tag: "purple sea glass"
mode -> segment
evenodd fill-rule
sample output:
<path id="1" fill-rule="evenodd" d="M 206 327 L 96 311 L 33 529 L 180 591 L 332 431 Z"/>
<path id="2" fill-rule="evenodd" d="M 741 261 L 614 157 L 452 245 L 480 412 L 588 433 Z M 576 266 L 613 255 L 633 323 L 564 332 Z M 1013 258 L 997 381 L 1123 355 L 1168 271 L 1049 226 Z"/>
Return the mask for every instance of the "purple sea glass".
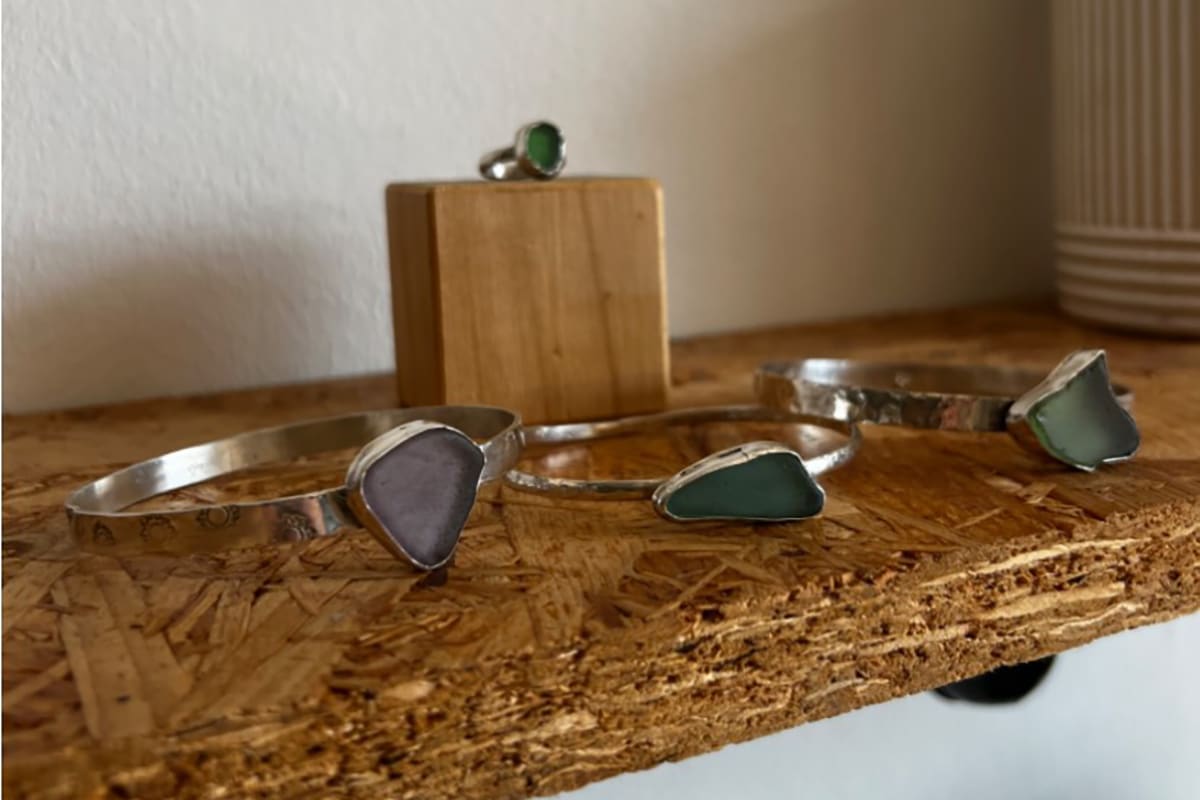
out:
<path id="1" fill-rule="evenodd" d="M 478 481 L 484 465 L 484 455 L 473 441 L 459 432 L 442 427 L 421 432 L 398 444 L 378 458 L 365 470 L 361 486 L 361 497 L 369 511 L 392 542 L 419 566 L 432 569 L 447 561 L 453 552 L 476 496 Z"/>

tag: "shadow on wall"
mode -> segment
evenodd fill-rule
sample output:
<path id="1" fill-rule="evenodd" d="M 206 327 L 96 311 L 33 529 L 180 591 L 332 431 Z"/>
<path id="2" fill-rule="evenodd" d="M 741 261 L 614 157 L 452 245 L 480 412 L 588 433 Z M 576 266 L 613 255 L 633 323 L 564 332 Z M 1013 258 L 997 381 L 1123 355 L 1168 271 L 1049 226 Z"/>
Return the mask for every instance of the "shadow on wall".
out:
<path id="1" fill-rule="evenodd" d="M 1048 8 L 1039 0 L 963 3 L 958 0 L 862 1 L 796 4 L 792 23 L 755 42 L 737 41 L 686 84 L 662 87 L 631 118 L 654 119 L 669 127 L 660 141 L 690 143 L 686 148 L 662 148 L 658 168 L 672 177 L 666 188 L 667 231 L 689 230 L 693 236 L 669 238 L 668 262 L 673 278 L 704 263 L 711 272 L 671 284 L 672 321 L 715 330 L 835 316 L 959 304 L 1051 292 L 1051 194 Z M 698 152 L 712 153 L 703 163 L 684 163 Z"/>
<path id="2" fill-rule="evenodd" d="M 92 398 L 170 395 L 185 387 L 233 388 L 228 365 L 240 363 L 239 385 L 245 385 L 247 365 L 267 383 L 282 371 L 300 375 L 316 360 L 331 363 L 329 352 L 313 351 L 312 343 L 331 342 L 337 321 L 305 305 L 311 291 L 300 291 L 300 279 L 319 273 L 330 260 L 302 242 L 210 238 L 164 231 L 152 237 L 139 233 L 140 244 L 116 245 L 112 236 L 87 236 L 73 242 L 22 243 L 4 253 L 5 271 L 53 273 L 61 276 L 56 290 L 39 292 L 37 301 L 9 305 L 5 310 L 3 359 L 6 405 L 60 408 L 87 404 Z"/>

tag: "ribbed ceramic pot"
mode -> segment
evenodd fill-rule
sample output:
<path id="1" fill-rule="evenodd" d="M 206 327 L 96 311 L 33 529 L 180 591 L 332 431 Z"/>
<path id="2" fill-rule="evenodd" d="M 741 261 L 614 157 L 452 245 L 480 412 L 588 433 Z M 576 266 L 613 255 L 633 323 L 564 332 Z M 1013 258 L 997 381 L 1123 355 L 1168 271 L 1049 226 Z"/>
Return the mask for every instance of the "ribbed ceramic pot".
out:
<path id="1" fill-rule="evenodd" d="M 1055 0 L 1053 7 L 1054 133 L 1056 193 L 1056 264 L 1059 299 L 1063 311 L 1086 321 L 1143 332 L 1200 337 L 1200 0 Z"/>

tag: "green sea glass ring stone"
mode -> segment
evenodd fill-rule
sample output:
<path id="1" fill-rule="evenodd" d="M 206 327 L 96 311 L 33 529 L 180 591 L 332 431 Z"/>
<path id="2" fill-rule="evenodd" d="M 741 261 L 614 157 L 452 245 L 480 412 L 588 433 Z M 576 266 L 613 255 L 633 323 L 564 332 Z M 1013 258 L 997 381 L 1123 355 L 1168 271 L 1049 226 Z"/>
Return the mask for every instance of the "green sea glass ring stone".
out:
<path id="1" fill-rule="evenodd" d="M 526 426 L 523 430 L 525 442 L 531 445 L 556 445 L 656 431 L 676 425 L 724 421 L 757 421 L 782 423 L 790 426 L 794 446 L 775 441 L 753 441 L 707 456 L 669 477 L 616 480 L 587 480 L 541 475 L 515 469 L 506 472 L 505 484 L 521 490 L 553 495 L 594 499 L 621 499 L 650 498 L 657 513 L 673 521 L 716 520 L 766 521 L 779 522 L 815 517 L 824 508 L 825 494 L 815 477 L 849 462 L 862 442 L 856 424 L 775 411 L 758 406 L 723 406 L 686 409 L 605 421 Z"/>
<path id="2" fill-rule="evenodd" d="M 541 120 L 523 125 L 517 132 L 512 146 L 492 151 L 484 155 L 479 164 L 480 173 L 485 179 L 498 181 L 532 179 L 547 180 L 557 177 L 566 165 L 566 141 L 561 129 L 552 122 Z"/>
<path id="3" fill-rule="evenodd" d="M 876 363 L 831 359 L 811 359 L 763 364 L 755 374 L 757 398 L 767 407 L 844 421 L 951 431 L 1008 431 L 1020 444 L 1084 471 L 1133 458 L 1140 444 L 1140 434 L 1130 411 L 1134 397 L 1130 389 L 1110 381 L 1105 351 L 1096 349 L 1074 351 L 1047 373 L 1011 367 Z"/>

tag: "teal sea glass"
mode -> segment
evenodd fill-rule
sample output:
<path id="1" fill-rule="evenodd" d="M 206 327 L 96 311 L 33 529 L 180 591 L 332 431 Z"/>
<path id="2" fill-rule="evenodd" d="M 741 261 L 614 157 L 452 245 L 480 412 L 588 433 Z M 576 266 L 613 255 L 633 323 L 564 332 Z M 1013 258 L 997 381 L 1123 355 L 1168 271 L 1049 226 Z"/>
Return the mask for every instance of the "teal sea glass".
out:
<path id="1" fill-rule="evenodd" d="M 674 490 L 667 499 L 664 508 L 674 518 L 690 520 L 711 519 L 729 519 L 780 520 L 808 518 L 819 514 L 824 504 L 824 492 L 808 472 L 800 458 L 792 452 L 773 452 L 759 455 L 748 461 L 727 466 L 700 476 Z"/>
<path id="2" fill-rule="evenodd" d="M 1104 463 L 1123 460 L 1133 456 L 1140 444 L 1140 436 L 1133 418 L 1118 402 L 1111 387 L 1105 359 L 1102 355 L 1088 363 L 1061 388 L 1032 404 L 1026 414 L 1026 422 L 1044 449 L 1058 460 L 1083 469 L 1091 470 Z"/>

